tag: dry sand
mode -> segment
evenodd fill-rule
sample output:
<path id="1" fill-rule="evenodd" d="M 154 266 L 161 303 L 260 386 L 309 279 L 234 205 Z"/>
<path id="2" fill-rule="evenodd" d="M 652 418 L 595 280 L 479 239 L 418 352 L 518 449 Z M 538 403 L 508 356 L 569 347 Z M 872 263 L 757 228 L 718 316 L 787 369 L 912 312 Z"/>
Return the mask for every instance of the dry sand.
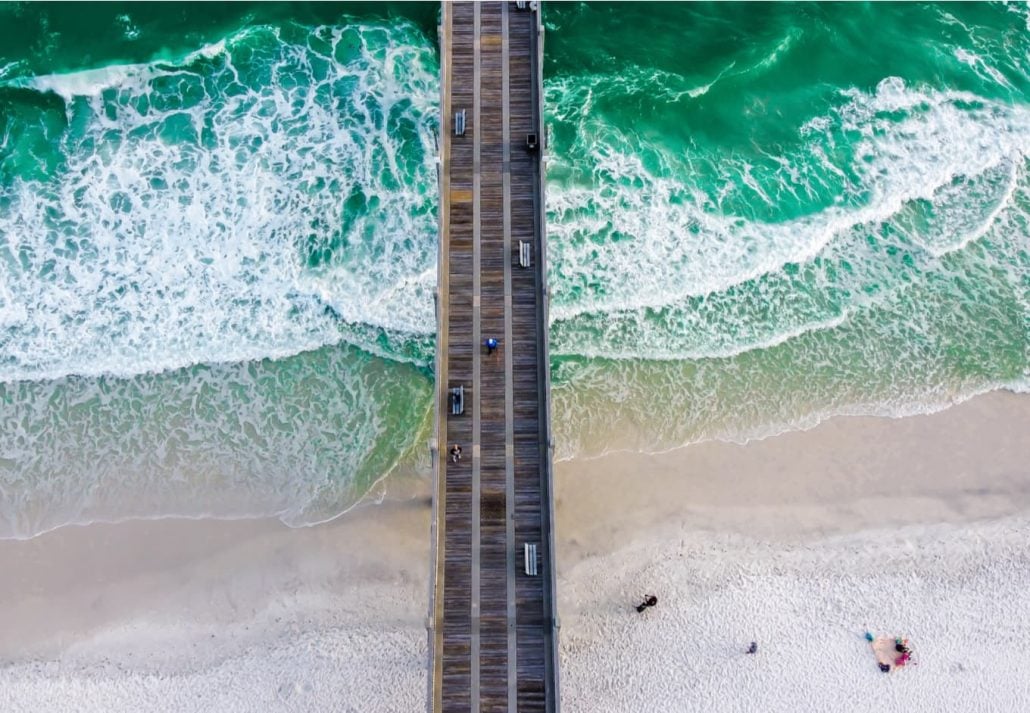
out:
<path id="1" fill-rule="evenodd" d="M 1030 557 L 1030 397 L 994 392 L 934 415 L 902 419 L 836 418 L 814 429 L 747 444 L 706 443 L 656 456 L 625 454 L 559 464 L 557 482 L 563 711 L 794 711 L 799 708 L 842 711 L 1008 711 L 1030 710 Z M 428 508 L 425 497 L 405 495 L 350 514 L 325 526 L 291 530 L 271 521 L 157 521 L 65 528 L 28 541 L 0 543 L 0 711 L 416 711 L 424 706 L 428 575 Z M 878 671 L 863 632 L 911 637 L 918 665 L 886 676 Z M 631 607 L 646 590 L 659 595 L 659 606 L 639 616 Z M 742 654 L 752 639 L 760 642 L 757 656 Z"/>

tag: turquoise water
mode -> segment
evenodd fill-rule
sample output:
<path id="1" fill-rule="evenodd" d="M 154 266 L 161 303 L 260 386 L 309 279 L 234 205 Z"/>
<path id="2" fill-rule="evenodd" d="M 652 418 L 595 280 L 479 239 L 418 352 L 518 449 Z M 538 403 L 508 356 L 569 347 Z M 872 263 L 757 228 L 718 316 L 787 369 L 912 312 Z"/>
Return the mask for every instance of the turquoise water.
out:
<path id="1" fill-rule="evenodd" d="M 131 517 L 276 515 L 292 525 L 318 521 L 344 510 L 398 462 L 418 457 L 427 434 L 431 379 L 436 222 L 435 134 L 438 108 L 436 4 L 0 5 L 0 306 L 0 536 L 26 536 L 66 523 Z M 810 425 L 836 413 L 919 414 L 996 387 L 1027 390 L 1030 355 L 1030 16 L 1025 5 L 579 4 L 546 5 L 546 109 L 551 146 L 548 183 L 555 427 L 559 457 L 594 454 L 606 448 L 661 450 L 711 438 L 740 440 Z"/>

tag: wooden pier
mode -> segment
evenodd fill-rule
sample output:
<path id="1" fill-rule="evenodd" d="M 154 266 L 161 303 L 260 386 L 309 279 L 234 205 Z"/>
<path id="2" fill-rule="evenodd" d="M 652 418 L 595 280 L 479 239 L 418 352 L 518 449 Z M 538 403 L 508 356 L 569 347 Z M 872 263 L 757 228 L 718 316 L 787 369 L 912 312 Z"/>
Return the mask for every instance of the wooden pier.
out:
<path id="1" fill-rule="evenodd" d="M 430 659 L 428 709 L 434 713 L 556 712 L 559 708 L 548 349 L 547 332 L 546 242 L 544 228 L 544 157 L 546 141 L 542 117 L 542 25 L 536 3 L 443 3 L 441 28 L 440 251 L 437 302 L 438 335 L 436 365 L 432 581 L 428 623 Z M 452 460 L 453 444 L 461 446 L 461 458 Z M 497 339 L 495 350 L 484 346 L 486 339 Z"/>

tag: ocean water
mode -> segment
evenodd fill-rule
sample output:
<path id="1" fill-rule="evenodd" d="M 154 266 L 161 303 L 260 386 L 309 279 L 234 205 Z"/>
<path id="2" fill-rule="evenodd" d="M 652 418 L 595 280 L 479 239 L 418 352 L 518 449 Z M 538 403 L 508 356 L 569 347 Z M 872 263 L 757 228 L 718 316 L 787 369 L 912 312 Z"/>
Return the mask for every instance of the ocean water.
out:
<path id="1" fill-rule="evenodd" d="M 325 520 L 353 505 L 399 463 L 419 463 L 430 426 L 437 191 L 434 164 L 438 103 L 436 4 L 118 4 L 96 6 L 0 4 L 0 537 L 25 537 L 68 523 L 141 517 L 274 515 L 295 526 Z M 935 410 L 993 388 L 1028 390 L 1030 375 L 1030 10 L 1016 4 L 568 4 L 545 5 L 554 422 L 559 457 L 589 456 L 611 449 L 663 450 L 706 439 L 742 440 L 810 426 L 836 413 L 902 415 Z"/>

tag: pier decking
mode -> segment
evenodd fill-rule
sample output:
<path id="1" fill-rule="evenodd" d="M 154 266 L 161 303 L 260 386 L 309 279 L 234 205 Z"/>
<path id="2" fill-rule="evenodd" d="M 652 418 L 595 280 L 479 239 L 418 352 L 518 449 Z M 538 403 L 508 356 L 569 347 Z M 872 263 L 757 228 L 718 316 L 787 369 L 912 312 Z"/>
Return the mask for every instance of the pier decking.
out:
<path id="1" fill-rule="evenodd" d="M 545 142 L 541 109 L 542 26 L 536 3 L 443 3 L 441 31 L 440 251 L 437 304 L 436 435 L 434 442 L 433 564 L 428 627 L 430 656 L 429 709 L 434 712 L 556 712 L 559 706 L 552 492 L 543 181 Z M 462 414 L 452 413 L 451 389 L 463 389 Z M 461 458 L 454 463 L 449 452 L 454 443 L 462 446 Z M 482 345 L 488 337 L 499 341 L 492 354 Z"/>

